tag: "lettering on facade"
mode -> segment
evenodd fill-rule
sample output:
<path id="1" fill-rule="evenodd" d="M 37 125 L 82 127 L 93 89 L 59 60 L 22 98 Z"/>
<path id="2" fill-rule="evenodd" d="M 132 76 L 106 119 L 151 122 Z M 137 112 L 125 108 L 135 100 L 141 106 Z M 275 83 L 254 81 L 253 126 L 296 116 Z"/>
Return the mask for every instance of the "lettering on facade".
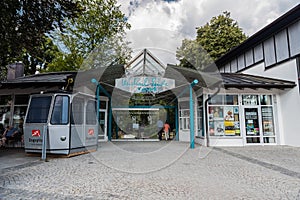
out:
<path id="1" fill-rule="evenodd" d="M 144 93 L 142 94 L 151 93 L 158 93 L 175 88 L 175 80 L 161 77 L 147 77 L 144 76 L 140 77 L 128 77 L 124 78 L 116 79 L 116 83 L 115 87 L 116 87 L 122 90 L 127 91 L 131 93 Z"/>

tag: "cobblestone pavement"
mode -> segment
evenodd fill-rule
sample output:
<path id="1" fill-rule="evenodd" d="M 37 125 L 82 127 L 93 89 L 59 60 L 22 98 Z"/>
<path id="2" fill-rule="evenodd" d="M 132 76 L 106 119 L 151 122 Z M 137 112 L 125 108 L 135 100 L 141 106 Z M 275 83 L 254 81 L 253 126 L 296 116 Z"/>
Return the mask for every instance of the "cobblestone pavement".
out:
<path id="1" fill-rule="evenodd" d="M 97 152 L 69 158 L 51 158 L 49 162 L 31 161 L 26 165 L 15 166 L 11 168 L 4 168 L 0 170 L 0 199 L 300 199 L 300 148 L 284 146 L 262 146 L 211 148 L 197 146 L 193 149 L 189 149 L 189 144 L 177 142 L 162 142 L 116 142 L 101 143 Z"/>

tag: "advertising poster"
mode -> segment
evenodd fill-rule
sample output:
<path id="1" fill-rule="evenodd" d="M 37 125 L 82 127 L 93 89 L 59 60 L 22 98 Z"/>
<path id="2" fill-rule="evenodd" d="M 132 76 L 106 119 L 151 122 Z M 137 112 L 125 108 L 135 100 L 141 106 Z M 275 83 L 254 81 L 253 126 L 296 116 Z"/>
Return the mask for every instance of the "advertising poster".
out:
<path id="1" fill-rule="evenodd" d="M 234 119 L 233 111 L 233 107 L 231 106 L 227 106 L 225 107 L 224 108 L 224 117 L 225 115 L 224 119 L 228 121 L 233 121 Z"/>
<path id="2" fill-rule="evenodd" d="M 225 120 L 224 122 L 225 128 L 225 135 L 235 135 L 235 125 L 234 121 Z"/>
<path id="3" fill-rule="evenodd" d="M 215 136 L 223 136 L 224 134 L 224 121 L 217 121 L 219 122 L 215 122 L 214 127 L 214 132 Z"/>

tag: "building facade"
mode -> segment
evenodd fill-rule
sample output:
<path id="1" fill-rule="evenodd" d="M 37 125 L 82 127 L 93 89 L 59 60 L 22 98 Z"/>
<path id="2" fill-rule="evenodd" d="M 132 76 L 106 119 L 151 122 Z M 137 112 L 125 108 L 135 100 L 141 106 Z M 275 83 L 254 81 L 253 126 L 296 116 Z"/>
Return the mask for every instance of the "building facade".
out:
<path id="1" fill-rule="evenodd" d="M 111 66 L 101 71 L 91 70 L 84 72 L 67 72 L 40 74 L 23 77 L 17 77 L 1 82 L 0 91 L 0 125 L 5 126 L 10 125 L 19 126 L 24 118 L 30 94 L 46 92 L 65 91 L 78 91 L 95 95 L 99 103 L 98 118 L 100 126 L 99 140 L 144 139 L 157 139 L 156 121 L 165 113 L 165 120 L 170 122 L 176 140 L 210 146 L 279 145 L 285 145 L 300 146 L 300 136 L 298 132 L 300 125 L 297 115 L 300 110 L 299 84 L 300 72 L 300 4 L 249 38 L 239 46 L 235 48 L 216 61 L 219 72 L 218 77 L 204 77 L 196 71 L 171 65 L 165 66 L 146 49 L 139 55 L 126 65 Z M 215 83 L 208 83 L 204 80 L 209 80 L 216 79 Z M 96 79 L 97 85 L 91 83 L 91 79 Z M 195 79 L 198 83 L 191 87 Z M 151 131 L 148 135 L 146 130 Z"/>

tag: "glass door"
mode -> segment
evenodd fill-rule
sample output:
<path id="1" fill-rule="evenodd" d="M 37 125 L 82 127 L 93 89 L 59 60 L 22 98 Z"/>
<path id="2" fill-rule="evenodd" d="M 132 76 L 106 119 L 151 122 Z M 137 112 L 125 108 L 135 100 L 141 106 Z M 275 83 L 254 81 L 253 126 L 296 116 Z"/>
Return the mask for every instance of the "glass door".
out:
<path id="1" fill-rule="evenodd" d="M 260 129 L 259 116 L 258 107 L 246 107 L 245 109 L 244 107 L 245 123 L 246 142 L 248 144 L 258 143 L 261 143 L 260 133 Z"/>
<path id="2" fill-rule="evenodd" d="M 107 139 L 107 114 L 106 110 L 104 110 L 100 109 L 99 112 L 99 129 L 98 140 L 101 141 L 106 141 Z"/>

